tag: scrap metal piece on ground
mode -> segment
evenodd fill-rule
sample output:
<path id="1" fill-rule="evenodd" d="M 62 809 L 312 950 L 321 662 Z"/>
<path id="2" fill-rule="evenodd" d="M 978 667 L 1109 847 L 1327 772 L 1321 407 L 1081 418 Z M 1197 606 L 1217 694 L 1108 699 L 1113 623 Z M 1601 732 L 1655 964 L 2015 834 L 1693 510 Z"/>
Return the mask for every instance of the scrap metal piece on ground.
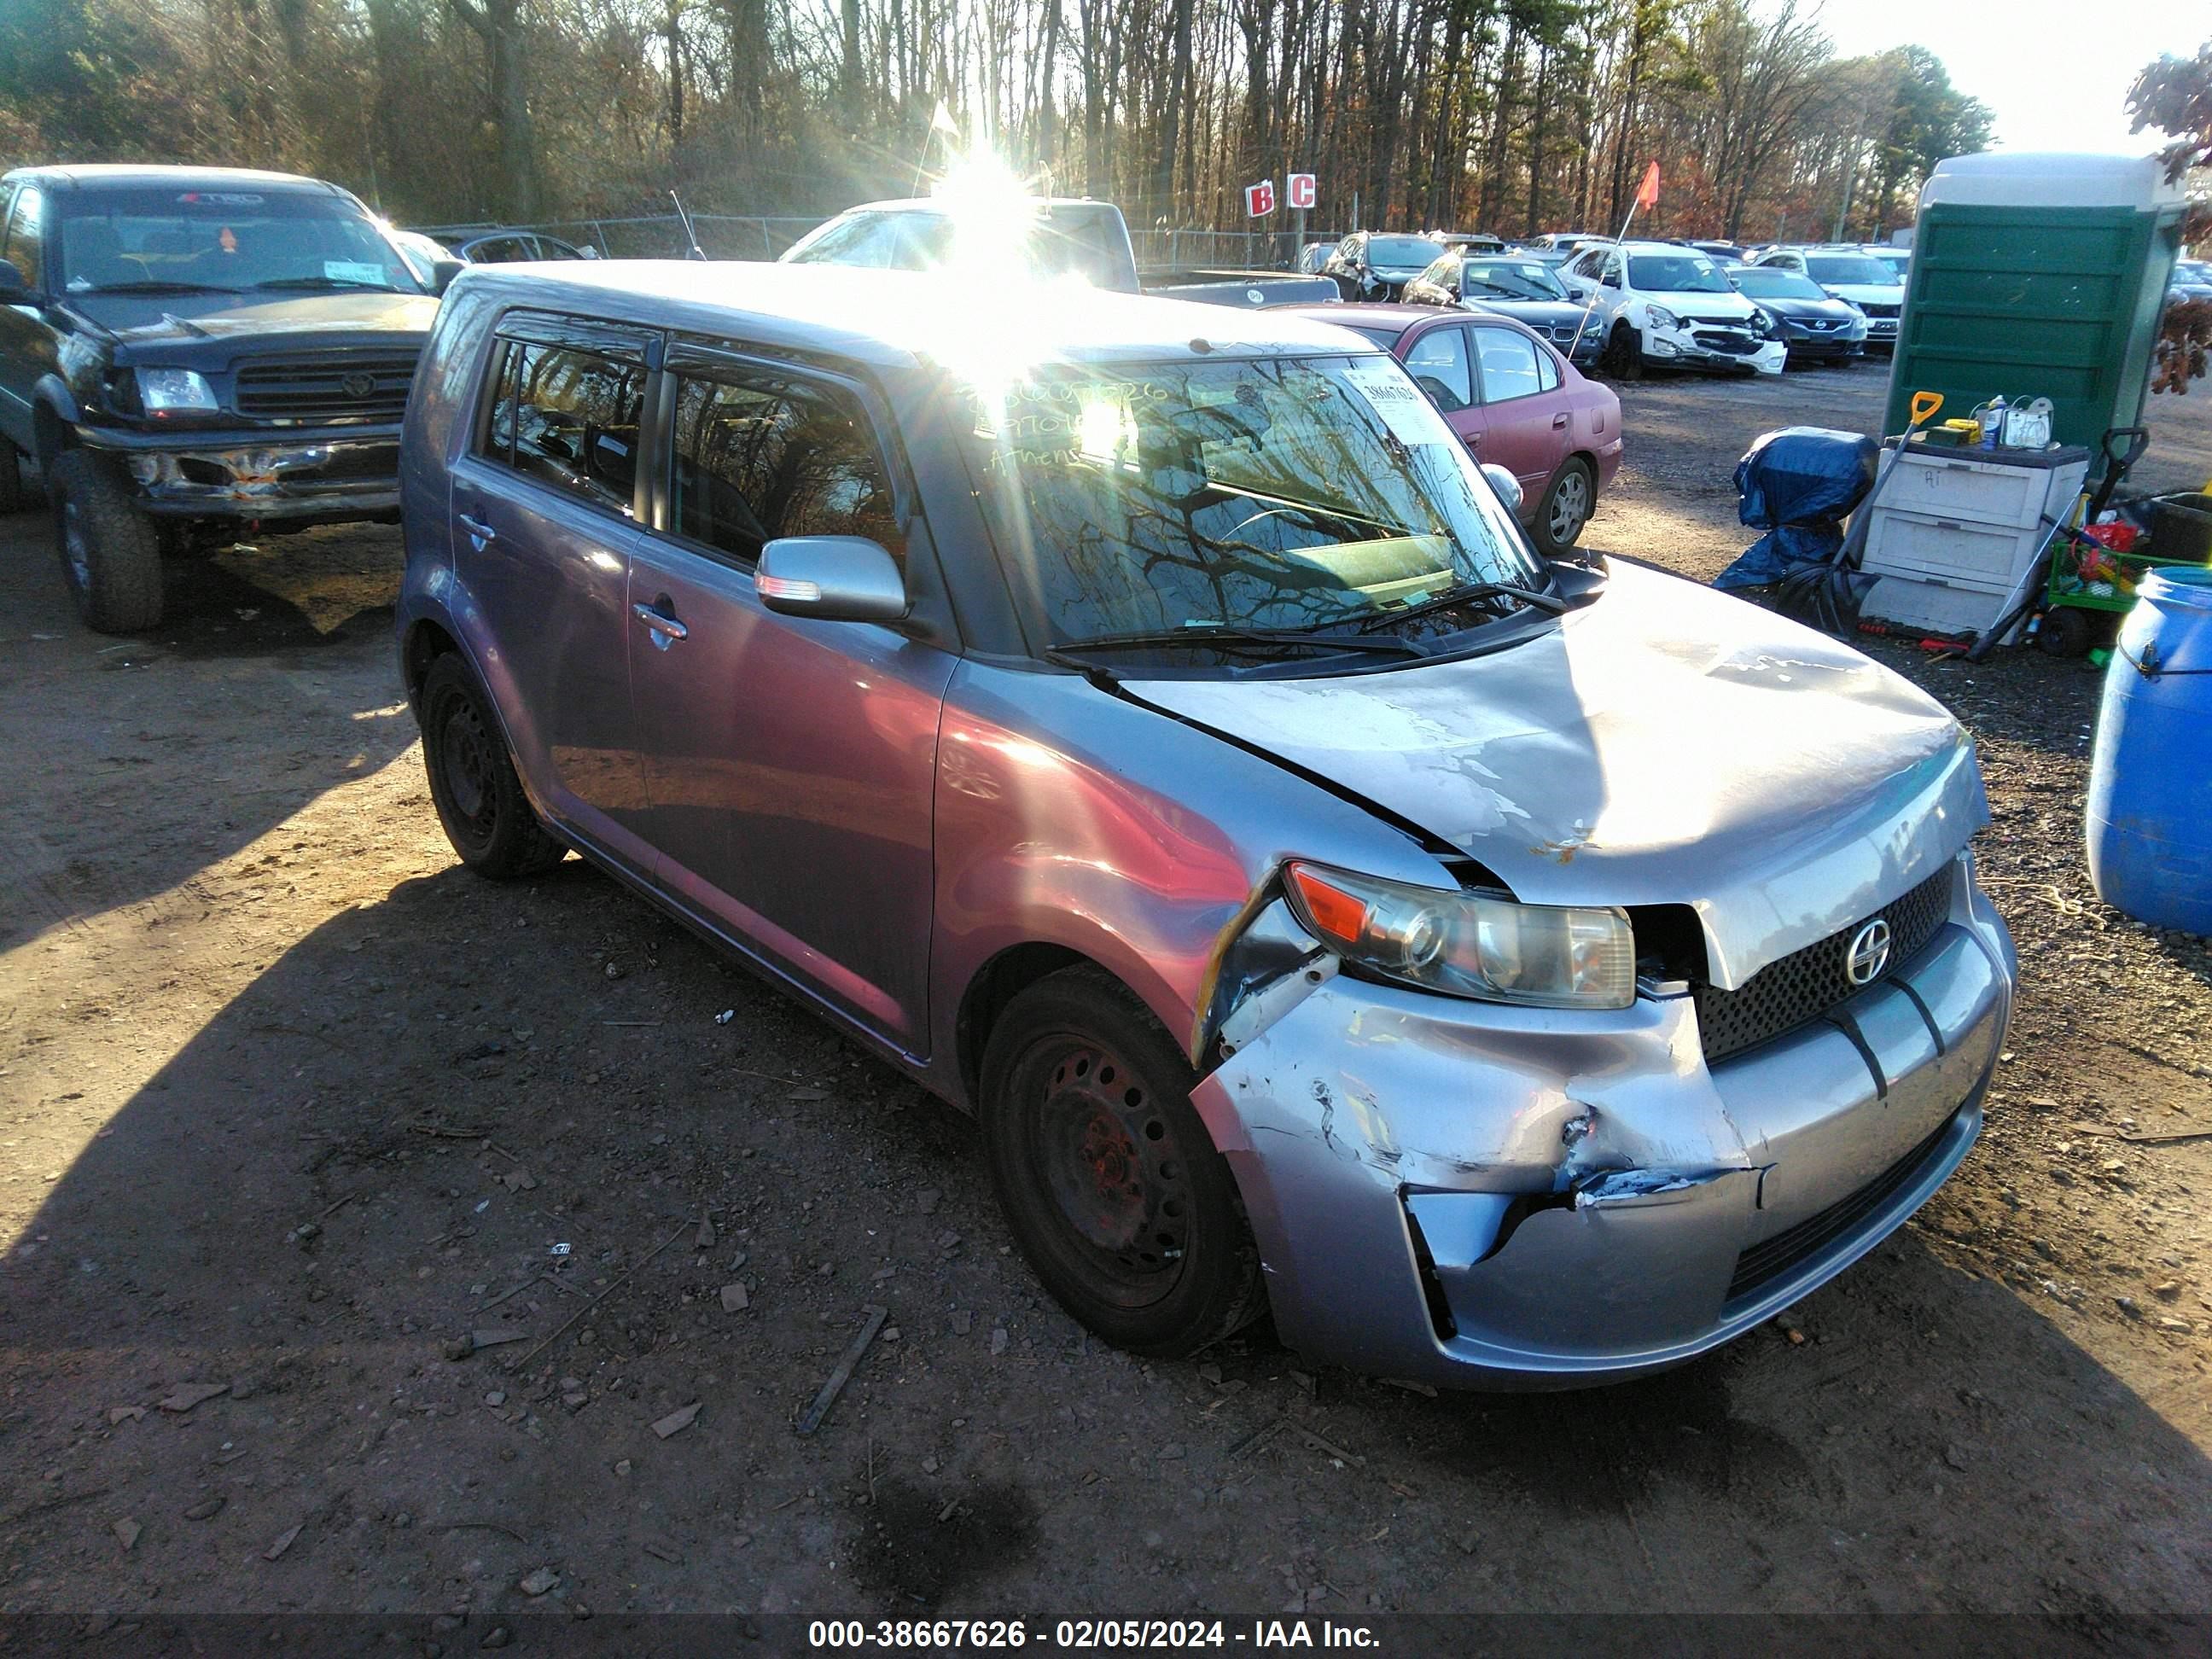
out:
<path id="1" fill-rule="evenodd" d="M 801 1437 L 812 1435 L 819 1427 L 886 1320 L 887 1310 L 880 1305 L 866 1305 L 866 1321 L 837 1366 L 798 1423 L 796 1431 Z"/>

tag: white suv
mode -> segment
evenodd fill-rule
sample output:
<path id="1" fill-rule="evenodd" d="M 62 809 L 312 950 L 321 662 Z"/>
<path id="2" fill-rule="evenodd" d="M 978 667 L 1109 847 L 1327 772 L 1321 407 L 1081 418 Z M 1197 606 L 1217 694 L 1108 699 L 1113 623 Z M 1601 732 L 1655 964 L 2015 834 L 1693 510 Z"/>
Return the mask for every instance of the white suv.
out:
<path id="1" fill-rule="evenodd" d="M 1616 378 L 1634 378 L 1650 364 L 1779 375 L 1788 352 L 1762 310 L 1736 292 L 1717 262 L 1696 250 L 1668 242 L 1630 241 L 1579 249 L 1560 273 L 1571 295 L 1589 306 L 1589 325 L 1604 342 L 1601 365 Z"/>
<path id="2" fill-rule="evenodd" d="M 1789 270 L 1808 276 L 1832 296 L 1852 304 L 1868 317 L 1866 349 L 1887 355 L 1894 350 L 1905 291 L 1901 275 L 1885 260 L 1855 246 L 1840 248 L 1818 247 L 1782 248 L 1762 252 L 1753 262 L 1758 265 Z"/>

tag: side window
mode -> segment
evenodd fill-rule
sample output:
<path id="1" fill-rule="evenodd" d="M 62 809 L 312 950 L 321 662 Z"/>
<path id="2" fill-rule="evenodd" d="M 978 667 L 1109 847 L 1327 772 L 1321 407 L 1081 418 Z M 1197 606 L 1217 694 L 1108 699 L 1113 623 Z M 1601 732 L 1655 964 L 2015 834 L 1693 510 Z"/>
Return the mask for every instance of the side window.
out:
<path id="1" fill-rule="evenodd" d="M 1520 333 L 1503 328 L 1487 327 L 1474 331 L 1480 358 L 1482 401 L 1489 405 L 1532 395 L 1543 389 L 1539 363 L 1540 356 L 1534 342 Z"/>
<path id="2" fill-rule="evenodd" d="M 1558 389 L 1562 383 L 1559 358 L 1549 350 L 1540 349 L 1536 352 L 1540 380 L 1540 389 L 1547 392 Z"/>
<path id="3" fill-rule="evenodd" d="M 873 539 L 898 556 L 903 551 L 896 507 L 866 411 L 843 390 L 799 376 L 736 368 L 713 375 L 681 374 L 677 380 L 670 522 L 676 533 L 749 564 L 766 541 L 791 535 L 856 535 Z"/>
<path id="4" fill-rule="evenodd" d="M 1604 263 L 1601 281 L 1603 285 L 1619 288 L 1622 283 L 1622 264 L 1618 255 L 1607 257 Z"/>
<path id="5" fill-rule="evenodd" d="M 43 261 L 41 224 L 43 193 L 35 185 L 26 185 L 18 191 L 8 213 L 3 254 L 0 254 L 16 266 L 27 288 L 36 289 L 40 286 Z"/>
<path id="6" fill-rule="evenodd" d="M 527 476 L 625 515 L 631 511 L 645 372 L 642 365 L 575 349 L 505 340 L 483 453 Z"/>
<path id="7" fill-rule="evenodd" d="M 1464 331 L 1457 326 L 1432 328 L 1419 337 L 1405 358 L 1404 368 L 1440 410 L 1451 413 L 1468 408 L 1474 398 Z"/>

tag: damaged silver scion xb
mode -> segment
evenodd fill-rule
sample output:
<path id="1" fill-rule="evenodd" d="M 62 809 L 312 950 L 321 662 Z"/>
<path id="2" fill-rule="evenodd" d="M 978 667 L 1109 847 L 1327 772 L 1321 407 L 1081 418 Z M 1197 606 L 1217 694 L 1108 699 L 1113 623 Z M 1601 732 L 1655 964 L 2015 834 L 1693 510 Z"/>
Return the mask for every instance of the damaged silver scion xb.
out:
<path id="1" fill-rule="evenodd" d="M 1315 1358 L 1439 1385 L 1553 1386 L 1650 1371 L 1715 1346 L 1837 1273 L 1903 1222 L 1968 1152 L 2011 1008 L 2016 961 L 1967 851 L 1988 812 L 1972 746 L 1942 707 L 1857 653 L 1733 599 L 1628 562 L 1545 563 L 1499 492 L 1389 356 L 1328 325 L 1125 296 L 1010 292 L 892 270 L 612 263 L 471 269 L 448 295 L 407 411 L 401 654 L 438 813 L 465 862 L 489 876 L 521 876 L 576 850 L 772 976 L 930 1089 L 973 1111 L 1014 1237 L 1043 1283 L 1091 1330 L 1142 1352 L 1187 1353 L 1271 1309 L 1282 1339 Z"/>

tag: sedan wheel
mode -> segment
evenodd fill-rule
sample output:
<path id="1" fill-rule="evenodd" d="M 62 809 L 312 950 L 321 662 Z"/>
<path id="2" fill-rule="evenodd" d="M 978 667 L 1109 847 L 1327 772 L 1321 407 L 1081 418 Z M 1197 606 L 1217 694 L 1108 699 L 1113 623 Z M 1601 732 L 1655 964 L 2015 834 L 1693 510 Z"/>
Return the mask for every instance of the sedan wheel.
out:
<path id="1" fill-rule="evenodd" d="M 1575 544 L 1590 516 L 1595 506 L 1595 484 L 1586 463 L 1574 457 L 1560 468 L 1540 503 L 1532 532 L 1540 551 L 1554 556 L 1565 554 Z"/>

